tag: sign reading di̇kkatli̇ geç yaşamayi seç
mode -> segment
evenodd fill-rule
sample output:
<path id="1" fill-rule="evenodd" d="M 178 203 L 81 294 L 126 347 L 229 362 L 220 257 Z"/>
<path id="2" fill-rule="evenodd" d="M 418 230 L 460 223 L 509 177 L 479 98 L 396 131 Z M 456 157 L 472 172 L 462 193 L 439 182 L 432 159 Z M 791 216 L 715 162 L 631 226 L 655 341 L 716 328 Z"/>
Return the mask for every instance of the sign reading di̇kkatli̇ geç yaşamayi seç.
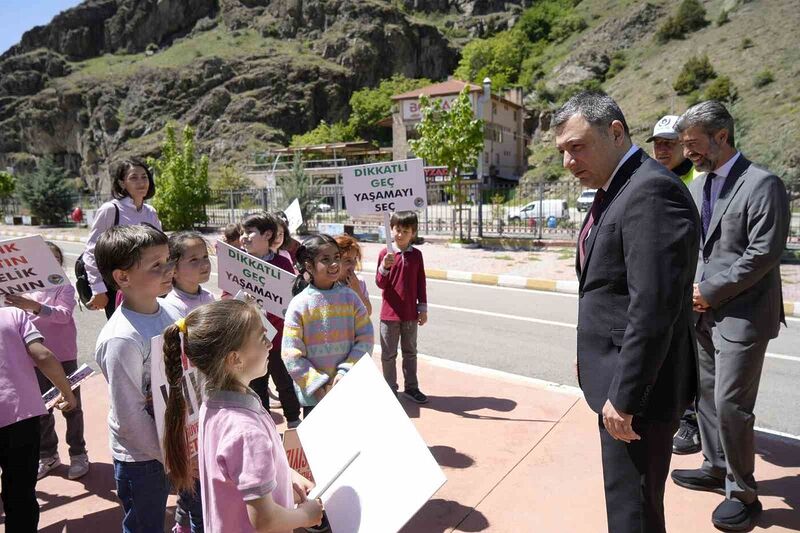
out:
<path id="1" fill-rule="evenodd" d="M 419 159 L 404 160 L 347 167 L 342 169 L 342 174 L 347 211 L 353 216 L 409 210 L 413 211 L 423 209 L 427 206 L 427 193 L 423 169 L 423 161 Z"/>
<path id="2" fill-rule="evenodd" d="M 217 245 L 218 283 L 219 288 L 231 294 L 243 291 L 255 298 L 256 302 L 263 310 L 279 317 L 283 318 L 289 303 L 292 298 L 292 287 L 296 276 L 234 247 L 218 241 Z"/>

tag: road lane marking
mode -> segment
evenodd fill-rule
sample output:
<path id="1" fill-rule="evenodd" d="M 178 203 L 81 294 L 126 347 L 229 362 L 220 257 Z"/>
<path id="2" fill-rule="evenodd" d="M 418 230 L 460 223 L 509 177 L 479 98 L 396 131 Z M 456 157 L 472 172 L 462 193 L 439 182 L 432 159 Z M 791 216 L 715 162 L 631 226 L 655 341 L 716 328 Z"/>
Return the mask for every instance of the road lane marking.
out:
<path id="1" fill-rule="evenodd" d="M 520 316 L 466 308 L 429 303 L 428 308 L 441 309 L 457 312 L 480 315 L 546 325 L 571 329 L 575 329 L 577 324 Z M 765 357 L 774 359 L 783 360 L 800 363 L 800 356 L 796 356 L 767 352 Z M 380 296 L 370 295 L 371 299 L 377 301 L 383 300 Z M 63 255 L 77 258 L 79 254 L 66 253 Z M 210 276 L 217 277 L 217 273 L 212 272 Z M 549 295 L 554 293 L 543 293 Z"/>

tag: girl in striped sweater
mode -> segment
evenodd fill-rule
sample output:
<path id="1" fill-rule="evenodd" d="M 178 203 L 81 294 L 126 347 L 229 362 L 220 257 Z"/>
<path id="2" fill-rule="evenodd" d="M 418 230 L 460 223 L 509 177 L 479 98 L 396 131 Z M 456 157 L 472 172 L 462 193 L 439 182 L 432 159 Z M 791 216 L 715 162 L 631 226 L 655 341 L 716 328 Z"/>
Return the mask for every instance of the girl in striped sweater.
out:
<path id="1" fill-rule="evenodd" d="M 296 253 L 298 274 L 293 292 L 295 296 L 290 303 L 286 312 L 282 344 L 282 355 L 289 373 L 293 379 L 296 392 L 305 416 L 344 376 L 363 355 L 370 352 L 373 342 L 373 328 L 365 307 L 359 296 L 348 287 L 337 283 L 340 272 L 340 253 L 336 241 L 328 235 L 321 234 L 308 238 L 298 249 Z"/>

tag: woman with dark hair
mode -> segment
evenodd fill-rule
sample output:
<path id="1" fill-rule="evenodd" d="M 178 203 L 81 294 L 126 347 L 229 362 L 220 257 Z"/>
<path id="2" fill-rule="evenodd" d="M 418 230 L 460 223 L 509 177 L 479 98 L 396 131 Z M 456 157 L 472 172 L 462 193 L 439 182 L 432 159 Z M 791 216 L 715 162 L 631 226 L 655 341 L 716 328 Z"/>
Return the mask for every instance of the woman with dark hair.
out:
<path id="1" fill-rule="evenodd" d="M 94 254 L 95 245 L 102 233 L 114 225 L 131 225 L 148 223 L 161 230 L 161 225 L 155 209 L 143 202 L 155 195 L 155 185 L 152 173 L 143 162 L 131 159 L 121 161 L 116 170 L 112 186 L 113 199 L 103 204 L 95 214 L 83 258 L 87 275 L 93 295 L 87 303 L 88 308 L 94 310 L 104 309 L 108 319 L 113 313 L 115 308 L 116 290 L 106 286 L 97 266 Z"/>

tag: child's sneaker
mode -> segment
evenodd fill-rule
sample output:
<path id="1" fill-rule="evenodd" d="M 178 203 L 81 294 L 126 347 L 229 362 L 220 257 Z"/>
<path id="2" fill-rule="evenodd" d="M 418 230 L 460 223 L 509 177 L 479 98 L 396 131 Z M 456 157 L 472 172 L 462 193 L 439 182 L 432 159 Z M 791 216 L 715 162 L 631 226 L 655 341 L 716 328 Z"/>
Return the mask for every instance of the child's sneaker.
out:
<path id="1" fill-rule="evenodd" d="M 77 479 L 87 474 L 89 470 L 89 462 L 87 454 L 79 454 L 81 455 L 72 456 L 68 473 L 68 477 L 71 481 Z"/>
<path id="2" fill-rule="evenodd" d="M 419 404 L 424 404 L 428 402 L 427 396 L 421 392 L 417 387 L 412 389 L 408 389 L 404 390 L 403 394 L 410 399 L 415 402 Z"/>
<path id="3" fill-rule="evenodd" d="M 44 477 L 52 470 L 57 467 L 61 465 L 60 459 L 57 453 L 51 457 L 45 458 L 40 458 L 38 468 L 37 479 L 40 479 Z"/>

